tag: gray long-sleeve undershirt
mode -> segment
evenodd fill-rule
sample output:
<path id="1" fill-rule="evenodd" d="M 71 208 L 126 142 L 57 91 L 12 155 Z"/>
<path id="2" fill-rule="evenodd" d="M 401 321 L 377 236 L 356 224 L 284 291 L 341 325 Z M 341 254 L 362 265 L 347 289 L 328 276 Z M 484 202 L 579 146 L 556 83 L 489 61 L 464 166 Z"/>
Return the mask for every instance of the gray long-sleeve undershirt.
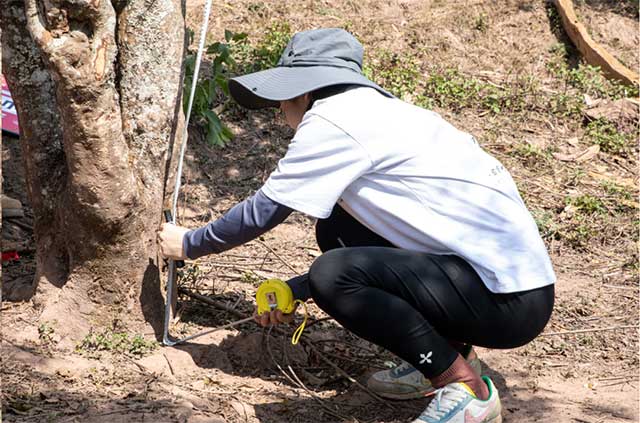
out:
<path id="1" fill-rule="evenodd" d="M 183 250 L 188 258 L 193 259 L 209 254 L 222 252 L 251 241 L 284 221 L 293 210 L 290 208 L 272 200 L 259 190 L 255 195 L 237 204 L 218 219 L 201 228 L 187 232 L 183 239 Z M 296 299 L 307 300 L 310 296 L 306 274 L 287 281 L 294 293 Z"/>

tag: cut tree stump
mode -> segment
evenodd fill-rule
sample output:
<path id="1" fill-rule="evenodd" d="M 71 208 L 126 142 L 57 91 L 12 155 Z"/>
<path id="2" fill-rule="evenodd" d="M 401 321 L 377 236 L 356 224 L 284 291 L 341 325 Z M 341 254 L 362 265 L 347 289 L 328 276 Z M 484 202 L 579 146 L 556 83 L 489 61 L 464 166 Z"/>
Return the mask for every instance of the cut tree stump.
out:
<path id="1" fill-rule="evenodd" d="M 595 66 L 599 66 L 608 77 L 616 79 L 627 85 L 638 85 L 639 81 L 638 74 L 627 68 L 598 43 L 592 39 L 587 30 L 579 21 L 574 10 L 572 0 L 552 0 L 557 9 L 561 17 L 564 28 L 569 37 L 584 58 L 587 63 Z"/>

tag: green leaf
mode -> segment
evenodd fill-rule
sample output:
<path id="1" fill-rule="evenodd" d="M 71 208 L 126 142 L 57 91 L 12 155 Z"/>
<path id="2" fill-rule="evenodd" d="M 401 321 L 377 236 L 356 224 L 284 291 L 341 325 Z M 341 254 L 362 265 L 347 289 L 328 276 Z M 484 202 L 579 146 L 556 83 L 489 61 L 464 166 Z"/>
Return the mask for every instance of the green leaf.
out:
<path id="1" fill-rule="evenodd" d="M 215 54 L 219 53 L 221 44 L 220 42 L 214 42 L 207 47 L 206 53 L 209 54 Z"/>

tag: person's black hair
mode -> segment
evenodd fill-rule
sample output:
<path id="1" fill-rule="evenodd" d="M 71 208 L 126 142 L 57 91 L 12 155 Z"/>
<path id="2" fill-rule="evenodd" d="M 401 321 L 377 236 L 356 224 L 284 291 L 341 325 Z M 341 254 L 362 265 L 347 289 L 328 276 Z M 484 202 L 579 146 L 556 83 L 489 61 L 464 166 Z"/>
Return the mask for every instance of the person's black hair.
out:
<path id="1" fill-rule="evenodd" d="M 311 109 L 315 102 L 315 101 L 323 99 L 330 97 L 334 95 L 340 94 L 350 89 L 360 87 L 356 84 L 338 84 L 321 88 L 311 92 L 311 100 L 308 106 L 307 111 Z"/>

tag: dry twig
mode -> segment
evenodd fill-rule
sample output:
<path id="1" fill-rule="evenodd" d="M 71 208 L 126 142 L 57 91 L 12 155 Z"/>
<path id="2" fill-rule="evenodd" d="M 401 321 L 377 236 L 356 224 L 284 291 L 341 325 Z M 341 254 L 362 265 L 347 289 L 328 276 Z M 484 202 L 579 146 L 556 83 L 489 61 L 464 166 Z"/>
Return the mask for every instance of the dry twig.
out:
<path id="1" fill-rule="evenodd" d="M 190 291 L 184 288 L 179 287 L 178 292 L 192 298 L 213 306 L 222 310 L 226 311 L 235 316 L 241 318 L 246 318 L 247 316 L 231 307 L 230 307 L 225 304 L 210 298 Z"/>
<path id="2" fill-rule="evenodd" d="M 394 410 L 398 410 L 394 405 L 380 397 L 373 392 L 367 387 L 363 385 L 352 377 L 346 372 L 334 363 L 323 354 L 310 342 L 303 338 L 300 342 L 314 351 L 324 362 L 328 364 L 351 382 L 353 383 L 363 390 L 379 402 L 388 406 Z"/>
<path id="3" fill-rule="evenodd" d="M 329 406 L 325 404 L 324 400 L 318 396 L 299 381 L 299 379 L 295 373 L 291 368 L 291 366 L 288 366 L 294 376 L 298 381 L 294 380 L 291 376 L 284 371 L 280 365 L 275 359 L 269 341 L 271 332 L 274 327 L 275 326 L 271 326 L 266 336 L 266 348 L 269 355 L 271 359 L 278 369 L 285 377 L 288 380 L 295 386 L 299 387 L 306 391 L 314 400 L 318 402 L 325 411 L 334 417 L 338 418 L 342 420 L 348 420 L 347 416 L 343 416 L 332 410 Z"/>
<path id="4" fill-rule="evenodd" d="M 299 271 L 297 270 L 292 266 L 277 253 L 269 246 L 265 243 L 261 241 L 257 241 L 266 248 L 276 257 L 288 268 L 295 274 L 299 274 Z"/>

